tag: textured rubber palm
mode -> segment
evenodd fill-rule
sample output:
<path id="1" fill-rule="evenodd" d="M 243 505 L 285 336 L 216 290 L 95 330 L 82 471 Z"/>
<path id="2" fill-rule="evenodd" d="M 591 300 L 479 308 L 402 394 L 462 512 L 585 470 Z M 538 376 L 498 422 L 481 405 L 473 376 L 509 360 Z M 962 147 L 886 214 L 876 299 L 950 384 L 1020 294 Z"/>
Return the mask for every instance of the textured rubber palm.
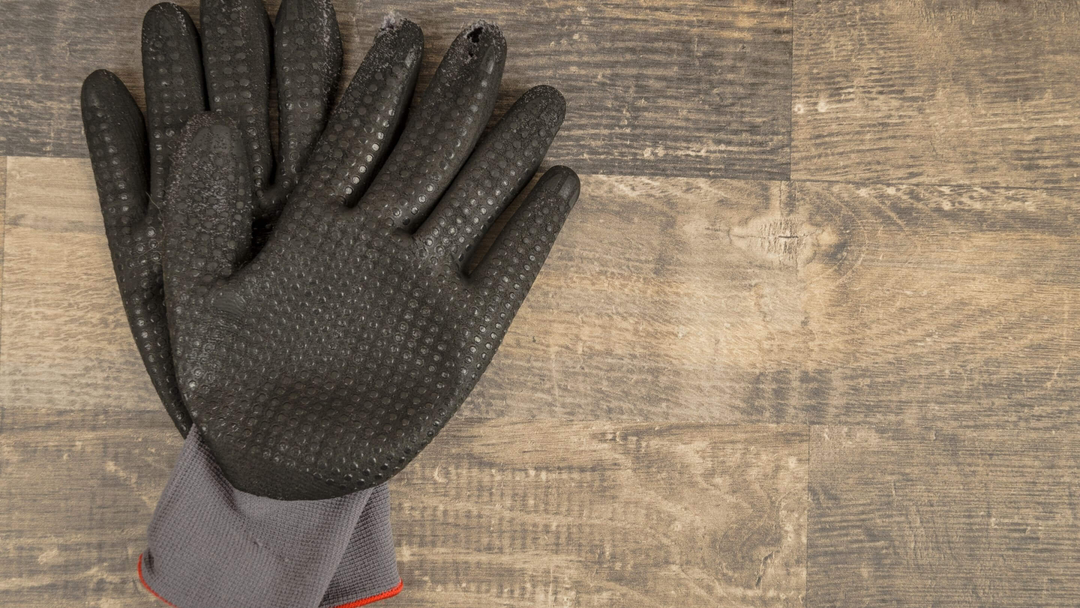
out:
<path id="1" fill-rule="evenodd" d="M 245 492 L 282 499 L 325 499 L 381 484 L 402 468 L 432 439 L 467 396 L 490 361 L 578 195 L 578 178 L 566 167 L 548 170 L 471 276 L 462 273 L 469 253 L 495 219 L 534 174 L 563 118 L 564 99 L 550 86 L 527 91 L 472 154 L 495 102 L 505 54 L 505 41 L 495 26 L 480 22 L 457 37 L 392 152 L 390 146 L 403 114 L 420 59 L 421 39 L 417 26 L 401 20 L 384 30 L 313 153 L 265 248 L 246 265 L 254 204 L 243 178 L 249 173 L 239 124 L 211 113 L 188 122 L 165 205 L 165 278 L 173 353 L 184 401 L 230 482 Z"/>
<path id="2" fill-rule="evenodd" d="M 274 165 L 269 136 L 270 24 L 261 0 L 203 0 L 201 8 L 204 35 L 201 39 L 189 15 L 175 4 L 162 3 L 150 8 L 143 21 L 142 49 L 147 111 L 145 128 L 140 110 L 121 81 L 105 69 L 88 76 L 82 91 L 83 118 L 116 274 L 133 334 L 149 374 L 165 406 L 183 435 L 192 423 L 179 393 L 172 363 L 163 289 L 161 209 L 179 134 L 192 117 L 210 109 L 243 125 L 250 179 L 258 204 L 254 211 L 263 223 L 271 222 L 279 211 L 326 122 L 330 100 L 339 75 L 343 50 L 331 0 L 285 0 L 277 14 L 274 52 L 280 104 L 280 143 L 276 179 L 268 179 Z"/>

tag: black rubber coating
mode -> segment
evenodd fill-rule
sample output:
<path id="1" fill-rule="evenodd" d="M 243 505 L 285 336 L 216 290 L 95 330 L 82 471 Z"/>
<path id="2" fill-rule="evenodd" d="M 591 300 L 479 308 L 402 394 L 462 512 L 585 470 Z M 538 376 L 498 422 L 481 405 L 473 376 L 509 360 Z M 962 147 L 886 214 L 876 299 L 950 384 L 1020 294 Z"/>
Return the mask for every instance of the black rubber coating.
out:
<path id="1" fill-rule="evenodd" d="M 210 109 L 248 126 L 245 141 L 256 205 L 260 234 L 278 213 L 325 125 L 329 104 L 340 75 L 342 55 L 340 36 L 331 0 L 285 0 L 279 8 L 274 63 L 277 68 L 281 142 L 276 180 L 268 184 L 270 171 L 269 110 L 270 22 L 259 0 L 205 0 L 200 8 L 205 32 L 202 42 L 192 19 L 183 8 L 167 2 L 154 5 L 144 16 L 142 38 L 143 68 L 147 108 L 146 127 L 137 107 L 123 83 L 109 71 L 99 70 L 86 79 L 82 93 L 83 119 L 117 278 L 136 343 L 148 372 L 170 416 L 184 436 L 192 423 L 180 395 L 173 367 L 165 309 L 162 270 L 162 215 L 166 185 L 180 132 L 191 118 Z M 208 99 L 208 86 L 214 93 L 214 99 Z"/>
<path id="2" fill-rule="evenodd" d="M 166 301 L 160 303 L 160 288 L 144 288 L 153 306 L 125 297 L 137 342 L 169 345 L 180 395 L 173 408 L 196 423 L 230 482 L 241 491 L 279 499 L 326 499 L 384 483 L 428 444 L 465 399 L 492 358 L 579 194 L 578 177 L 565 166 L 548 170 L 470 276 L 463 273 L 473 249 L 503 210 L 532 178 L 564 118 L 564 100 L 555 89 L 539 86 L 527 92 L 479 144 L 498 94 L 506 45 L 498 27 L 481 21 L 465 29 L 452 44 L 416 110 L 403 122 L 420 65 L 423 41 L 419 27 L 405 19 L 389 18 L 324 130 L 301 111 L 282 124 L 300 142 L 313 131 L 322 132 L 305 164 L 302 144 L 283 144 L 276 187 L 296 181 L 264 248 L 252 247 L 252 228 L 266 200 L 260 106 L 228 105 L 216 98 L 261 89 L 253 80 L 225 86 L 209 78 L 210 105 L 221 110 L 191 117 L 173 145 L 163 211 L 165 242 L 155 241 L 147 257 L 162 259 Z M 115 77 L 95 73 L 84 88 L 84 115 L 107 223 L 121 222 L 108 232 L 122 291 L 129 277 L 152 276 L 153 264 L 122 248 L 125 216 L 144 223 L 146 201 L 132 201 L 139 212 L 115 211 L 118 191 L 146 186 L 145 157 L 134 104 Z M 263 37 L 249 0 L 212 0 L 227 5 L 218 15 L 235 15 L 242 41 L 261 53 Z M 168 331 L 145 335 L 143 317 L 140 307 L 167 315 Z M 329 96 L 325 75 L 308 70 L 303 81 Z M 248 51 L 230 48 L 233 59 L 248 61 Z M 221 42 L 203 43 L 205 53 L 218 53 Z M 262 63 L 252 59 L 247 74 L 262 73 Z M 300 13 L 291 5 L 277 27 Z"/>

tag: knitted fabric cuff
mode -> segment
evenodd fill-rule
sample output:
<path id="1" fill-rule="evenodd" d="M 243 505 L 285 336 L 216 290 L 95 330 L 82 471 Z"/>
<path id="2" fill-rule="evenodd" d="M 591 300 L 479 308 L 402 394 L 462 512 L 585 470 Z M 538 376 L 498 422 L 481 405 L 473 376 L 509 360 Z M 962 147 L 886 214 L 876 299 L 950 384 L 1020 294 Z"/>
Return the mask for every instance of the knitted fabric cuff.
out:
<path id="1" fill-rule="evenodd" d="M 401 588 L 390 530 L 388 491 L 382 486 L 334 499 L 314 501 L 279 501 L 240 492 L 229 484 L 194 427 L 155 511 L 148 532 L 148 548 L 139 559 L 139 579 L 156 597 L 177 608 L 327 608 L 332 606 L 353 608 L 395 595 Z"/>

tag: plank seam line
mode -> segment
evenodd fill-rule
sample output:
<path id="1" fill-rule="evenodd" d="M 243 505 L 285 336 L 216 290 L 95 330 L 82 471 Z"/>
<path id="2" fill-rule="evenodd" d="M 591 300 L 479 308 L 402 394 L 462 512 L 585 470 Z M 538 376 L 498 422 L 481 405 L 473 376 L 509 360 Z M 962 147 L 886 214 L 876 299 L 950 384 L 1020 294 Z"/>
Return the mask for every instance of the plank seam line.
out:
<path id="1" fill-rule="evenodd" d="M 901 181 L 845 180 L 809 178 L 798 178 L 793 176 L 790 181 L 801 183 L 837 184 L 844 185 L 927 187 L 954 188 L 962 188 L 988 190 L 1055 191 L 1056 192 L 1080 192 L 1080 185 L 1074 186 L 1021 186 L 999 185 L 986 185 L 958 183 L 934 183 Z"/>

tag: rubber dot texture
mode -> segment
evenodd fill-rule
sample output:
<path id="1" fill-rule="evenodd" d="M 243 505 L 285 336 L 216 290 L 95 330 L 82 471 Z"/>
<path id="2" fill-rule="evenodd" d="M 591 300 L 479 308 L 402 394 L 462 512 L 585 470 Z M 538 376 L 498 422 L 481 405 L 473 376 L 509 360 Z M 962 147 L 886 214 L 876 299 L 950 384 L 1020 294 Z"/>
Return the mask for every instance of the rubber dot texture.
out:
<path id="1" fill-rule="evenodd" d="M 449 255 L 444 233 L 458 244 L 448 227 L 476 208 L 479 220 L 470 226 L 469 239 L 479 238 L 509 200 L 531 178 L 561 122 L 564 102 L 555 90 L 545 86 L 528 92 L 472 154 L 488 112 L 479 107 L 494 100 L 504 44 L 497 29 L 485 23 L 464 32 L 455 42 L 372 185 L 363 194 L 346 192 L 362 186 L 364 173 L 376 170 L 400 111 L 402 83 L 414 79 L 418 33 L 404 23 L 382 36 L 330 122 L 265 248 L 248 264 L 224 280 L 221 263 L 232 258 L 233 241 L 223 234 L 206 239 L 207 226 L 228 226 L 243 203 L 229 188 L 215 186 L 217 203 L 186 206 L 181 199 L 205 201 L 211 198 L 170 191 L 166 223 L 169 245 L 166 272 L 175 360 L 185 403 L 230 481 L 240 490 L 279 499 L 322 499 L 381 484 L 399 471 L 436 436 L 467 396 L 491 360 L 577 196 L 577 178 L 567 169 L 552 170 L 536 187 L 475 277 L 464 276 L 458 255 Z M 398 207 L 409 200 L 411 222 L 388 222 L 387 211 Z M 418 230 L 429 216 L 439 218 L 431 231 Z M 427 190 L 434 199 L 421 204 L 416 197 Z M 190 294 L 174 304 L 172 294 Z M 184 231 L 203 235 L 185 240 Z M 198 151 L 183 158 L 205 158 Z"/>
<path id="2" fill-rule="evenodd" d="M 452 43 L 419 103 L 405 116 L 424 52 L 421 29 L 404 18 L 390 17 L 333 113 L 326 112 L 337 53 L 325 1 L 286 0 L 272 52 L 262 4 L 252 0 L 203 0 L 202 47 L 208 112 L 195 113 L 177 133 L 173 117 L 191 108 L 175 106 L 175 78 L 159 82 L 151 128 L 166 133 L 168 158 L 155 166 L 137 108 L 119 81 L 86 85 L 105 96 L 84 95 L 84 118 L 120 285 L 130 277 L 156 309 L 125 299 L 138 343 L 138 324 L 154 326 L 167 353 L 183 413 L 197 426 L 231 484 L 245 492 L 285 500 L 325 499 L 380 485 L 402 469 L 444 428 L 489 365 L 579 195 L 578 177 L 567 167 L 548 168 L 473 272 L 464 273 L 475 246 L 536 173 L 563 120 L 565 101 L 555 89 L 539 86 L 527 92 L 481 140 L 498 96 L 507 45 L 498 27 L 481 21 L 467 27 Z M 276 184 L 269 183 L 269 142 L 264 140 L 262 94 L 271 51 L 278 67 L 283 136 Z M 171 15 L 149 46 L 146 64 L 172 66 L 159 52 L 190 65 L 191 54 L 171 54 L 166 38 L 174 36 L 190 51 L 194 37 L 175 34 L 183 20 Z M 165 166 L 164 201 L 147 207 L 150 167 Z M 258 228 L 267 200 L 284 206 L 262 238 Z M 142 258 L 135 236 L 160 223 Z"/>
<path id="3" fill-rule="evenodd" d="M 209 108 L 206 71 L 214 71 L 219 100 L 214 109 L 221 117 L 250 125 L 269 124 L 269 106 L 261 100 L 269 94 L 263 82 L 243 75 L 265 73 L 270 62 L 268 20 L 260 3 L 249 0 L 203 0 L 202 13 L 220 35 L 212 35 L 204 56 L 200 35 L 186 10 L 168 1 L 152 6 L 143 19 L 142 52 L 147 111 L 145 128 L 138 109 L 123 83 L 108 71 L 95 72 L 85 81 L 82 101 L 85 131 L 97 182 L 116 274 L 137 348 L 162 402 L 184 436 L 191 423 L 177 386 L 165 310 L 162 269 L 163 231 L 161 213 L 180 134 L 187 122 Z M 278 154 L 279 173 L 272 184 L 266 182 L 267 162 L 248 166 L 249 180 L 255 190 L 257 215 L 256 236 L 262 241 L 296 181 L 295 177 L 321 132 L 332 92 L 340 71 L 341 47 L 331 0 L 283 0 L 279 13 L 280 32 L 274 51 L 279 73 L 304 71 L 309 75 L 301 80 L 279 78 L 279 97 L 294 101 L 279 109 L 282 146 Z M 264 128 L 248 128 L 243 144 L 254 156 L 270 149 Z M 123 188 L 125 197 L 138 202 L 118 212 L 116 189 Z M 252 103 L 221 103 L 220 99 L 232 100 L 250 98 Z"/>
<path id="4" fill-rule="evenodd" d="M 280 128 L 280 143 L 281 147 L 276 184 L 287 191 L 291 189 L 311 150 L 325 126 L 329 111 L 329 101 L 339 76 L 343 52 L 336 17 L 331 0 L 296 0 L 283 4 L 277 15 L 275 30 L 275 63 L 278 91 L 278 103 L 283 109 Z"/>
<path id="5" fill-rule="evenodd" d="M 143 70 L 146 95 L 148 135 L 151 148 L 151 199 L 155 205 L 163 204 L 165 187 L 176 139 L 189 119 L 206 110 L 206 92 L 203 78 L 198 35 L 194 24 L 186 12 L 175 4 L 161 3 L 151 8 L 144 17 L 142 38 Z"/>
<path id="6" fill-rule="evenodd" d="M 192 422 L 181 400 L 173 365 L 166 316 L 162 270 L 161 244 L 163 236 L 160 217 L 147 198 L 149 186 L 149 152 L 141 113 L 123 83 L 113 74 L 101 69 L 88 77 L 82 89 L 82 115 L 115 274 L 123 303 L 136 344 L 149 375 L 167 411 L 180 431 L 185 435 Z"/>

